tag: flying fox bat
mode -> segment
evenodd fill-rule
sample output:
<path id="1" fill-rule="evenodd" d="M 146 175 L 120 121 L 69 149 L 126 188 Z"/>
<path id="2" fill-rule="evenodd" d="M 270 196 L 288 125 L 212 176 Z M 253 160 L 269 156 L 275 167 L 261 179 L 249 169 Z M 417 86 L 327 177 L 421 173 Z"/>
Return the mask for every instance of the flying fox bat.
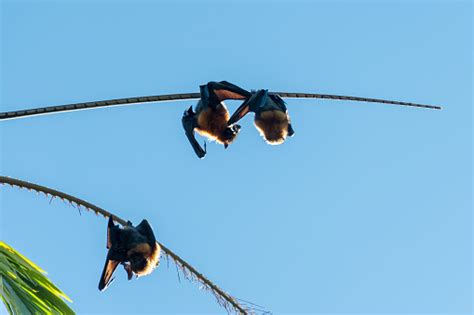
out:
<path id="1" fill-rule="evenodd" d="M 127 224 L 124 228 L 114 224 L 112 216 L 110 215 L 107 230 L 107 246 L 108 252 L 105 264 L 99 283 L 98 287 L 100 291 L 104 290 L 110 285 L 113 280 L 113 274 L 118 265 L 122 264 L 128 275 L 130 281 L 133 275 L 142 276 L 150 274 L 159 263 L 161 248 L 156 241 L 153 231 L 147 220 L 143 220 L 135 228 L 129 220 Z"/>
<path id="2" fill-rule="evenodd" d="M 441 109 L 441 107 L 437 106 L 387 100 L 344 96 L 318 94 L 286 93 L 270 93 L 266 90 L 262 90 L 252 91 L 250 97 L 233 113 L 228 122 L 229 125 L 235 124 L 247 114 L 251 111 L 255 113 L 254 123 L 257 129 L 267 143 L 273 145 L 281 144 L 289 137 L 293 136 L 294 132 L 285 102 L 281 96 L 299 98 L 320 98 L 342 100 L 371 102 L 424 108 L 435 109 Z"/>
<path id="3" fill-rule="evenodd" d="M 243 103 L 230 118 L 228 124 L 234 124 L 250 112 L 255 112 L 255 117 L 254 122 L 256 127 L 265 140 L 268 144 L 275 145 L 283 143 L 288 136 L 293 136 L 294 134 L 289 115 L 284 101 L 278 94 L 269 95 L 267 90 L 259 90 L 252 93 L 252 96 Z"/>
<path id="4" fill-rule="evenodd" d="M 101 101 L 52 106 L 5 112 L 0 112 L 0 120 L 7 120 L 70 111 L 136 104 L 184 100 L 199 99 L 195 112 L 190 107 L 184 114 L 182 120 L 186 135 L 198 157 L 203 158 L 207 152 L 199 145 L 194 136 L 194 130 L 201 134 L 227 146 L 232 142 L 240 130 L 240 126 L 234 124 L 249 112 L 254 111 L 256 115 L 255 124 L 269 144 L 281 144 L 286 138 L 294 133 L 283 98 L 306 98 L 338 100 L 387 104 L 441 110 L 440 106 L 362 97 L 311 93 L 275 92 L 267 92 L 263 90 L 255 92 L 249 92 L 225 81 L 211 83 L 201 86 L 200 93 L 186 93 L 150 96 L 115 99 Z M 229 119 L 229 114 L 222 100 L 231 99 L 246 100 Z"/>
<path id="5" fill-rule="evenodd" d="M 210 82 L 205 85 L 200 85 L 200 98 L 193 112 L 192 106 L 183 113 L 182 122 L 186 135 L 196 154 L 199 158 L 203 158 L 206 154 L 206 150 L 200 146 L 195 137 L 194 131 L 197 131 L 199 134 L 224 145 L 225 149 L 235 139 L 240 130 L 240 125 L 230 125 L 228 122 L 230 115 L 223 101 L 228 99 L 243 100 L 248 99 L 251 95 L 251 93 L 233 84 L 226 81 L 219 82 Z"/>

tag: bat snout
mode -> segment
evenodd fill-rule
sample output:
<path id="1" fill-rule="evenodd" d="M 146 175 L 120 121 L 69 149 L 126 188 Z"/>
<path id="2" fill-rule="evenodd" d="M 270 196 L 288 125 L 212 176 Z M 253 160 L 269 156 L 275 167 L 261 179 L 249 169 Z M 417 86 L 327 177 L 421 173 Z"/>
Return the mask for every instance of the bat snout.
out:
<path id="1" fill-rule="evenodd" d="M 131 266 L 129 262 L 125 263 L 123 263 L 123 266 L 126 272 L 127 272 L 127 276 L 128 280 L 131 280 L 133 276 L 133 272 Z"/>
<path id="2" fill-rule="evenodd" d="M 235 124 L 231 127 L 232 129 L 235 133 L 236 133 L 240 132 L 241 128 L 241 126 L 237 124 Z"/>

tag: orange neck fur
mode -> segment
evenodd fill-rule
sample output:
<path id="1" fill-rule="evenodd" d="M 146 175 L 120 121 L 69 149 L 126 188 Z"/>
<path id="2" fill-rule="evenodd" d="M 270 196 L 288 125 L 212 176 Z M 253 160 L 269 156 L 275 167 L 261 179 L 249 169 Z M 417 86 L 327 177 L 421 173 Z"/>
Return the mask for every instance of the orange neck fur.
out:
<path id="1" fill-rule="evenodd" d="M 200 113 L 199 113 L 197 121 L 198 126 L 196 130 L 199 134 L 208 138 L 208 139 L 216 141 L 222 144 L 226 141 L 223 137 L 223 133 L 229 125 L 227 123 L 230 117 L 229 113 L 225 105 L 221 103 L 216 109 L 208 108 Z"/>
<path id="2" fill-rule="evenodd" d="M 150 274 L 159 264 L 161 249 L 160 245 L 156 242 L 154 247 L 152 248 L 147 244 L 149 251 L 147 255 L 147 262 L 146 267 L 142 270 L 136 272 L 137 276 L 142 276 Z"/>
<path id="3" fill-rule="evenodd" d="M 255 118 L 255 125 L 259 132 L 263 136 L 267 143 L 274 145 L 280 144 L 284 142 L 288 134 L 289 119 L 288 115 L 284 112 L 279 110 L 270 110 L 259 113 Z"/>

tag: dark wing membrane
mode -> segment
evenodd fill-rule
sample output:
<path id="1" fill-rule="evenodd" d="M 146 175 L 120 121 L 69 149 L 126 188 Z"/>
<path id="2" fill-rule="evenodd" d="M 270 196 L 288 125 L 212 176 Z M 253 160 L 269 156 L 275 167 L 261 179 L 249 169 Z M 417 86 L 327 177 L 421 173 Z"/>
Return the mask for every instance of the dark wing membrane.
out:
<path id="1" fill-rule="evenodd" d="M 249 98 L 251 96 L 250 92 L 235 85 L 229 82 L 225 81 L 219 82 L 208 82 L 207 86 L 209 90 L 213 95 L 219 103 L 220 102 L 229 99 L 241 100 Z"/>
<path id="2" fill-rule="evenodd" d="M 112 247 L 112 240 L 115 240 L 115 226 L 111 215 L 109 218 L 107 229 L 107 242 L 106 246 L 108 250 L 109 249 Z"/>
<path id="3" fill-rule="evenodd" d="M 251 111 L 256 112 L 257 111 L 265 105 L 267 101 L 268 93 L 266 90 L 259 90 L 251 95 L 251 97 L 244 101 L 242 105 L 237 109 L 229 119 L 228 124 L 231 125 L 235 123 L 241 119 L 247 114 Z"/>
<path id="4" fill-rule="evenodd" d="M 288 136 L 290 137 L 294 136 L 295 132 L 293 128 L 291 123 L 289 123 L 288 126 Z"/>
<path id="5" fill-rule="evenodd" d="M 194 129 L 196 127 L 195 114 L 192 109 L 192 107 L 190 107 L 184 114 L 182 118 L 182 124 L 185 131 L 185 134 L 187 137 L 196 154 L 199 158 L 204 158 L 206 154 L 206 150 L 202 148 L 195 138 Z"/>
<path id="6" fill-rule="evenodd" d="M 250 109 L 248 105 L 244 102 L 233 114 L 230 118 L 228 122 L 228 125 L 231 125 L 237 122 L 250 112 Z"/>
<path id="7" fill-rule="evenodd" d="M 206 150 L 202 148 L 195 138 L 194 131 L 185 130 L 187 131 L 185 133 L 195 153 L 200 159 L 204 158 L 206 154 Z"/>
<path id="8" fill-rule="evenodd" d="M 245 97 L 238 93 L 221 89 L 223 90 L 214 90 L 216 97 L 219 101 L 222 101 L 230 99 L 242 100 L 246 98 Z"/>
<path id="9" fill-rule="evenodd" d="M 272 95 L 271 93 L 269 96 L 275 104 L 276 106 L 277 104 L 278 108 L 285 112 L 287 112 L 287 109 L 285 101 L 278 95 L 276 94 Z"/>
<path id="10" fill-rule="evenodd" d="M 152 228 L 146 219 L 144 219 L 136 228 L 137 231 L 141 234 L 146 237 L 148 243 L 153 246 L 156 242 L 155 236 Z"/>
<path id="11" fill-rule="evenodd" d="M 112 276 L 113 276 L 115 270 L 119 264 L 119 262 L 114 260 L 109 259 L 109 255 L 108 255 L 99 283 L 98 287 L 100 291 L 104 290 L 110 285 L 113 280 Z"/>

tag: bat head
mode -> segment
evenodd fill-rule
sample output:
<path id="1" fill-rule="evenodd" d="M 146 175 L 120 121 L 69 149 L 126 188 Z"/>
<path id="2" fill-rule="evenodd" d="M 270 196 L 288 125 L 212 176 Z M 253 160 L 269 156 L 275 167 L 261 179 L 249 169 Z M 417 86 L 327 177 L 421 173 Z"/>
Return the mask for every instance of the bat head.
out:
<path id="1" fill-rule="evenodd" d="M 232 124 L 234 125 L 229 126 L 223 131 L 219 140 L 223 143 L 225 148 L 227 148 L 229 144 L 231 144 L 234 140 L 238 134 L 241 128 L 241 126 L 236 124 Z"/>
<path id="2" fill-rule="evenodd" d="M 144 276 L 150 274 L 159 264 L 161 249 L 160 245 L 157 242 L 151 249 L 151 251 L 146 253 L 136 253 L 132 254 L 129 258 L 130 270 L 138 276 Z"/>
<path id="3" fill-rule="evenodd" d="M 133 272 L 137 274 L 139 274 L 147 268 L 148 261 L 146 257 L 142 254 L 137 254 L 139 253 L 130 256 L 130 267 Z"/>

